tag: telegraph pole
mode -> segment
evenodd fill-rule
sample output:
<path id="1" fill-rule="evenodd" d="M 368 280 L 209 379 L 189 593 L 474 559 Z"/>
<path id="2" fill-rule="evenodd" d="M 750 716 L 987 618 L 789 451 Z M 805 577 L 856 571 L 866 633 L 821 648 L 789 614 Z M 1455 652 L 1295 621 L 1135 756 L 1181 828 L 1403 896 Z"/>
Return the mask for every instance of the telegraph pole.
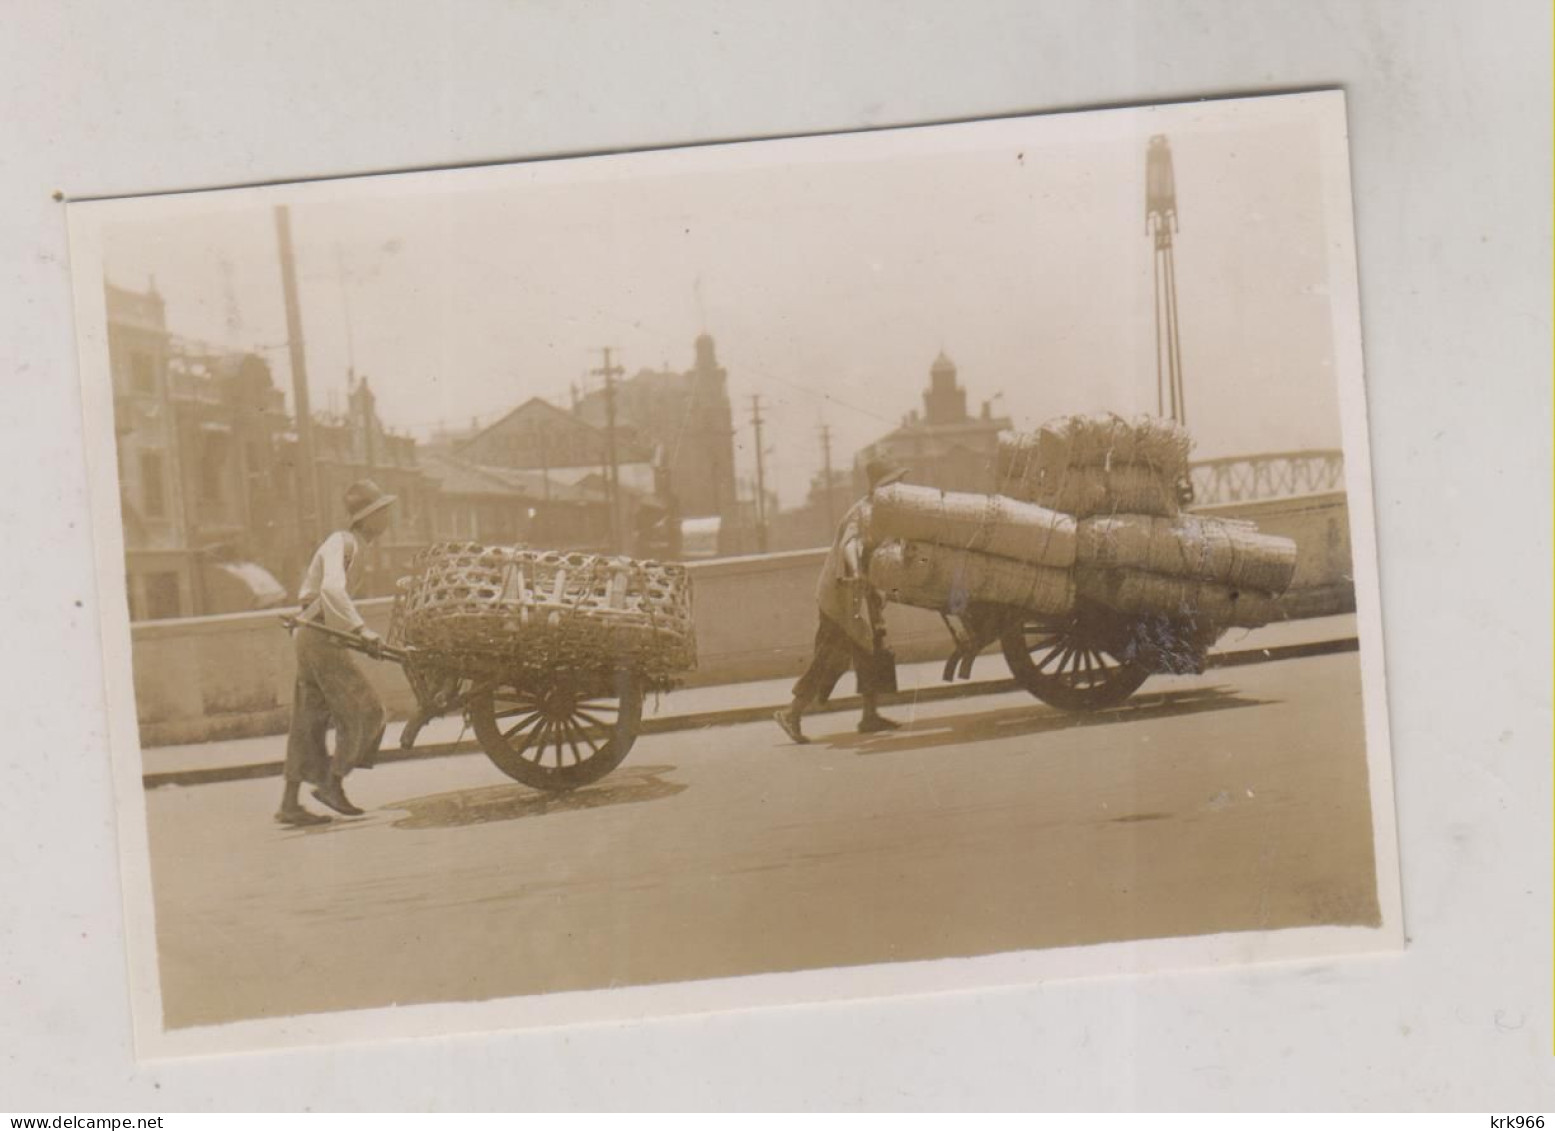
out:
<path id="1" fill-rule="evenodd" d="M 297 437 L 297 470 L 298 514 L 305 544 L 300 550 L 306 556 L 320 540 L 320 509 L 303 336 L 298 299 L 288 206 L 276 206 L 275 216 L 293 392 Z"/>
<path id="2" fill-rule="evenodd" d="M 821 440 L 824 458 L 824 494 L 828 528 L 835 531 L 836 525 L 833 497 L 833 472 L 832 468 L 830 434 L 829 427 L 823 423 L 820 428 Z"/>
<path id="3" fill-rule="evenodd" d="M 752 425 L 755 433 L 756 465 L 757 476 L 756 481 L 757 544 L 759 553 L 766 553 L 768 548 L 768 537 L 765 506 L 766 502 L 764 484 L 764 453 L 762 432 L 761 399 L 759 394 L 753 394 L 752 399 Z"/>
<path id="4" fill-rule="evenodd" d="M 616 392 L 615 379 L 624 374 L 624 369 L 612 363 L 613 348 L 605 346 L 601 351 L 603 355 L 603 367 L 592 370 L 592 374 L 603 378 L 606 404 L 607 490 L 609 499 L 611 548 L 613 553 L 621 553 L 621 517 L 619 511 L 619 467 L 616 443 Z"/>
<path id="5" fill-rule="evenodd" d="M 543 480 L 543 498 L 548 505 L 551 501 L 551 485 L 549 477 L 550 471 L 548 445 L 548 433 L 543 429 L 537 428 L 539 447 L 541 459 Z"/>
<path id="6" fill-rule="evenodd" d="M 334 250 L 345 325 L 348 368 L 348 389 L 354 382 L 355 377 L 354 364 L 354 339 L 343 249 L 337 241 L 334 246 Z"/>

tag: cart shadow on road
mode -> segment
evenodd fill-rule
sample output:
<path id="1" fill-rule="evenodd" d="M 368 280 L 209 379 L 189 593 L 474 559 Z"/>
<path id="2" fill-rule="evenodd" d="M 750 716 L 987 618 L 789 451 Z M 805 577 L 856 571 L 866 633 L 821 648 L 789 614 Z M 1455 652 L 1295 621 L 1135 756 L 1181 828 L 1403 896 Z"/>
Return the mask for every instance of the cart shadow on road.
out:
<path id="1" fill-rule="evenodd" d="M 677 795 L 689 787 L 685 784 L 662 779 L 677 768 L 669 765 L 623 767 L 598 784 L 563 793 L 545 793 L 514 783 L 430 795 L 386 804 L 382 808 L 403 811 L 406 815 L 389 822 L 392 828 L 417 830 L 461 827 L 659 800 Z"/>
<path id="2" fill-rule="evenodd" d="M 950 746 L 1101 726 L 1180 718 L 1198 714 L 1257 707 L 1274 701 L 1243 695 L 1230 687 L 1218 686 L 1137 696 L 1122 706 L 1087 714 L 1068 713 L 1043 705 L 1014 707 L 973 714 L 963 713 L 915 718 L 897 731 L 873 735 L 848 733 L 814 739 L 818 743 L 836 750 L 866 756 L 907 752 L 939 746 Z"/>

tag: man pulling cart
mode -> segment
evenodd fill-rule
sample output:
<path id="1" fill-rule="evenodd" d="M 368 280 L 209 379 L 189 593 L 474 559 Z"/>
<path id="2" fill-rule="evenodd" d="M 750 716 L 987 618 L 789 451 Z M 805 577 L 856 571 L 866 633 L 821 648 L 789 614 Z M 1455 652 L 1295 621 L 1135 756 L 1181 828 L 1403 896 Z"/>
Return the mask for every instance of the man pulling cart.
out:
<path id="1" fill-rule="evenodd" d="M 791 705 L 774 713 L 775 720 L 794 743 L 805 744 L 810 740 L 802 732 L 802 716 L 809 707 L 827 702 L 839 679 L 852 667 L 856 672 L 864 708 L 858 731 L 865 734 L 898 729 L 899 724 L 878 712 L 878 696 L 894 690 L 894 658 L 885 644 L 884 599 L 868 578 L 871 540 L 869 530 L 870 503 L 875 493 L 903 479 L 906 469 L 873 459 L 865 467 L 870 492 L 845 514 L 824 565 L 817 589 L 819 622 L 812 661 L 793 688 Z"/>
<path id="2" fill-rule="evenodd" d="M 372 543 L 389 528 L 389 507 L 397 500 L 368 479 L 350 485 L 344 499 L 349 518 L 347 528 L 330 534 L 314 553 L 299 592 L 303 630 L 294 632 L 297 672 L 285 763 L 283 796 L 274 820 L 289 826 L 304 827 L 328 823 L 330 818 L 304 808 L 298 796 L 303 783 L 311 783 L 316 800 L 343 815 L 354 816 L 363 813 L 344 793 L 344 779 L 354 769 L 372 767 L 385 731 L 385 712 L 381 700 L 337 634 L 345 635 L 369 652 L 380 642 L 357 610 L 350 594 L 359 579 L 363 545 Z M 336 735 L 334 753 L 330 754 L 325 737 L 332 724 Z M 310 631 L 319 625 L 332 632 Z"/>

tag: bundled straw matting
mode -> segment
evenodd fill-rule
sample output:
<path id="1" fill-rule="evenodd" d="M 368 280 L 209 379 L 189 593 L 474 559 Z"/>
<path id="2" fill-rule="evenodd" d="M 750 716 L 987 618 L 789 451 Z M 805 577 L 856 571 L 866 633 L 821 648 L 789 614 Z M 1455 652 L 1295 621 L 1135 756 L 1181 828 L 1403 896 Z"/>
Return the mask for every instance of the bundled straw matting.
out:
<path id="1" fill-rule="evenodd" d="M 1129 421 L 1113 415 L 1066 417 L 1043 426 L 1040 430 L 1001 441 L 996 463 L 995 492 L 1082 518 L 1093 515 L 1129 513 L 1171 517 L 1178 513 L 1177 484 L 1186 477 L 1191 442 L 1185 430 L 1171 421 L 1146 416 Z"/>
<path id="2" fill-rule="evenodd" d="M 870 521 L 871 537 L 881 540 L 898 539 L 958 548 L 1049 567 L 1066 568 L 1074 564 L 1076 557 L 1075 519 L 1057 511 L 997 495 L 945 492 L 933 488 L 898 483 L 878 490 L 873 497 Z"/>
<path id="3" fill-rule="evenodd" d="M 952 613 L 962 613 L 970 603 L 1000 604 L 1051 615 L 1066 612 L 1073 606 L 1074 588 L 1071 571 L 1025 563 L 973 551 L 925 543 L 893 541 L 875 547 L 869 563 L 869 581 L 892 602 Z"/>
<path id="4" fill-rule="evenodd" d="M 1249 524 L 1201 516 L 1181 516 L 1175 519 L 1132 514 L 1088 518 L 1078 523 L 1078 563 L 1084 567 L 1129 568 L 1169 576 L 1219 583 L 1272 595 L 1283 593 L 1291 582 L 1296 566 L 1296 545 L 1290 539 L 1260 534 Z"/>
<path id="5" fill-rule="evenodd" d="M 1024 478 L 1025 465 L 1036 464 L 1049 468 L 1143 466 L 1172 481 L 1186 474 L 1192 442 L 1186 430 L 1169 419 L 1145 416 L 1129 420 L 1111 413 L 1064 417 L 1047 423 L 1034 432 L 1018 435 L 1001 443 L 1001 458 L 1012 472 Z"/>
<path id="6" fill-rule="evenodd" d="M 1146 467 L 1124 465 L 1109 469 L 1094 467 L 1064 469 L 1040 479 L 1004 485 L 1004 492 L 1023 501 L 1079 518 L 1124 513 L 1174 517 L 1179 513 L 1176 485 L 1160 478 Z"/>
<path id="7" fill-rule="evenodd" d="M 1197 619 L 1224 626 L 1256 627 L 1282 618 L 1277 601 L 1268 595 L 1225 585 L 1126 569 L 1106 570 L 1079 568 L 1076 572 L 1076 588 L 1081 595 L 1124 613 L 1143 613 Z"/>
<path id="8" fill-rule="evenodd" d="M 415 573 L 402 580 L 394 614 L 397 637 L 451 668 L 519 667 L 540 672 L 559 670 L 607 671 L 622 666 L 634 667 L 652 683 L 665 683 L 696 664 L 690 581 L 684 566 L 626 558 L 484 546 L 470 543 L 443 543 L 420 554 Z"/>

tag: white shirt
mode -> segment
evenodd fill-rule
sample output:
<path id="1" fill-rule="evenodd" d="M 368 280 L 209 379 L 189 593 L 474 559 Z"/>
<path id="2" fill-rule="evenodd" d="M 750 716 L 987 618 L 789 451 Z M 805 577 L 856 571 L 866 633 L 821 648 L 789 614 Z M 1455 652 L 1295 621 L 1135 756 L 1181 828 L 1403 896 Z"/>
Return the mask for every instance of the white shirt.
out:
<path id="1" fill-rule="evenodd" d="M 366 625 L 348 593 L 359 577 L 362 555 L 357 537 L 351 531 L 336 531 L 321 544 L 309 564 L 299 594 L 299 601 L 304 607 L 303 619 L 313 619 L 322 608 L 325 626 L 345 631 L 356 631 Z"/>

